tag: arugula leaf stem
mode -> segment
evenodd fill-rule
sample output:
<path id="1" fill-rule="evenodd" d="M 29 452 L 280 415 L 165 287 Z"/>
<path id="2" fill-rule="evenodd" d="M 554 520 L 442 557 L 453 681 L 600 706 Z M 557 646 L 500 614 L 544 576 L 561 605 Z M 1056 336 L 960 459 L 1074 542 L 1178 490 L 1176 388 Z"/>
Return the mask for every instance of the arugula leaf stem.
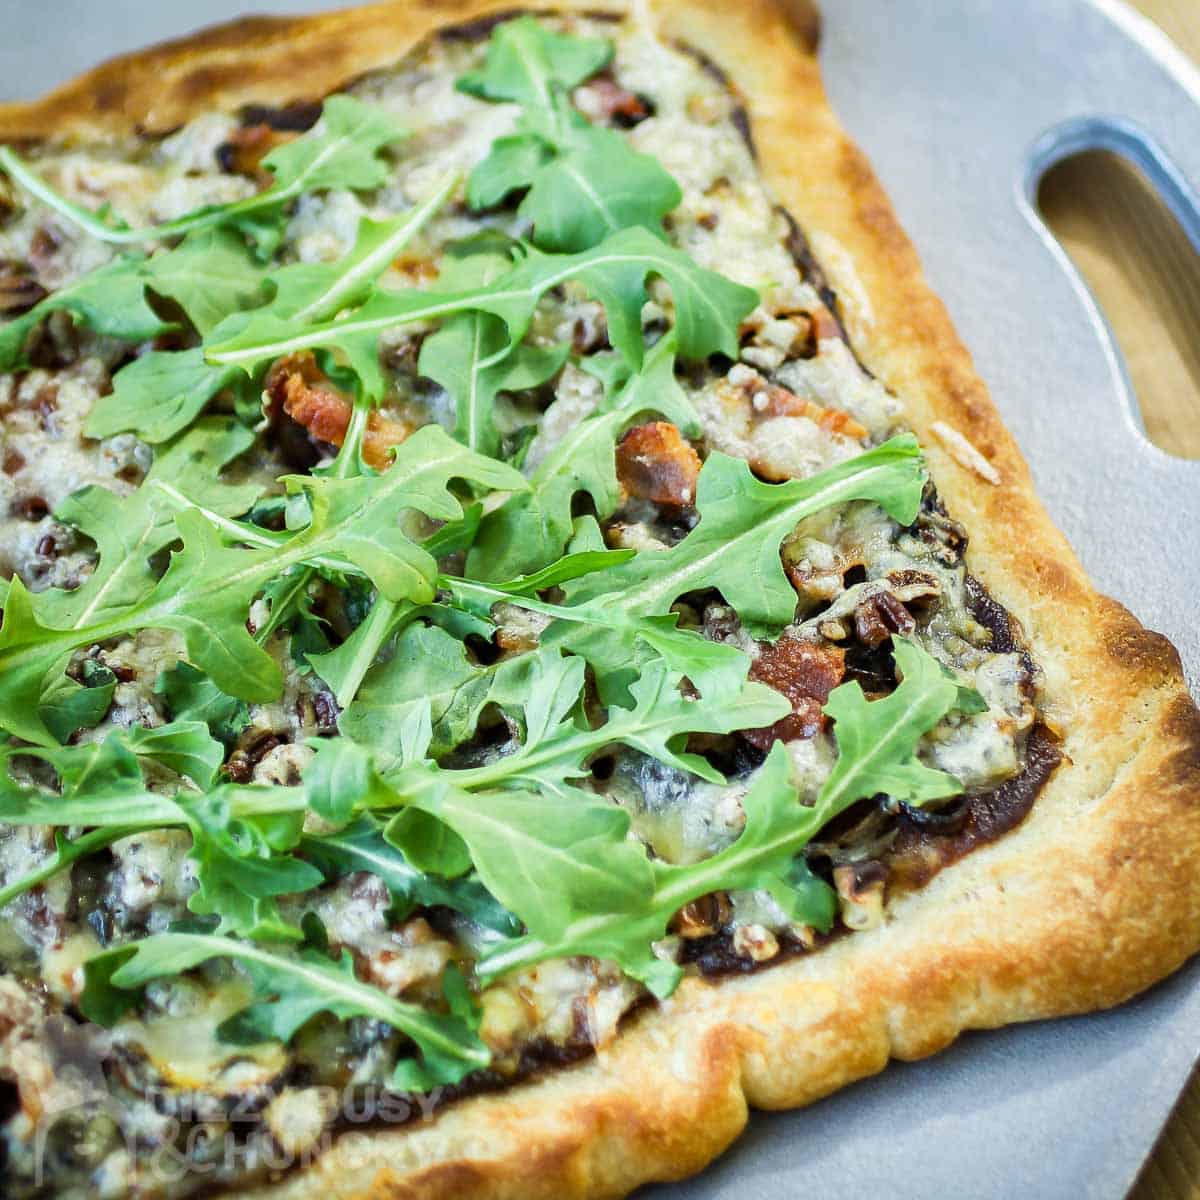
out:
<path id="1" fill-rule="evenodd" d="M 34 871 L 0 889 L 0 909 L 4 908 L 18 896 L 47 881 L 79 860 L 125 837 L 154 827 L 153 825 L 142 824 L 136 825 L 98 828 L 69 841 L 65 839 L 59 841 L 54 855 Z"/>
<path id="2" fill-rule="evenodd" d="M 253 943 L 210 934 L 174 932 L 154 936 L 136 944 L 134 957 L 114 971 L 111 978 L 114 986 L 143 981 L 137 957 L 152 948 L 178 947 L 180 959 L 193 965 L 210 958 L 226 958 L 265 969 L 273 977 L 289 978 L 335 1007 L 343 1005 L 355 1013 L 371 1016 L 413 1038 L 427 1059 L 431 1054 L 470 1064 L 471 1068 L 485 1068 L 490 1062 L 490 1051 L 477 1039 L 464 1040 L 440 1017 L 417 1004 L 396 999 L 374 986 L 359 982 L 351 970 L 339 970 L 333 961 L 319 962 L 306 957 L 280 955 Z"/>
<path id="3" fill-rule="evenodd" d="M 436 212 L 442 207 L 461 181 L 460 172 L 449 173 L 434 191 L 407 214 L 408 219 L 395 230 L 393 234 L 337 278 L 329 288 L 295 313 L 291 319 L 299 323 L 317 320 L 325 320 L 335 316 L 343 300 L 354 296 L 359 288 L 371 282 L 381 274 Z"/>

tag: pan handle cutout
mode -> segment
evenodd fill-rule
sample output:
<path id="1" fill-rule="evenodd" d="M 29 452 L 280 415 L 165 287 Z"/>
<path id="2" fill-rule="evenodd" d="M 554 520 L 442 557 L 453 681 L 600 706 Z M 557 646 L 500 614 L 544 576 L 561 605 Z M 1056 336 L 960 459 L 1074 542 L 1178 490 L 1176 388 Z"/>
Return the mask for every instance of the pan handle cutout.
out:
<path id="1" fill-rule="evenodd" d="M 1049 130 L 1035 146 L 1027 179 L 1027 200 L 1069 258 L 1108 324 L 1125 369 L 1132 414 L 1149 440 L 1173 456 L 1200 460 L 1200 199 L 1155 141 L 1133 124 L 1117 118 L 1084 118 Z"/>

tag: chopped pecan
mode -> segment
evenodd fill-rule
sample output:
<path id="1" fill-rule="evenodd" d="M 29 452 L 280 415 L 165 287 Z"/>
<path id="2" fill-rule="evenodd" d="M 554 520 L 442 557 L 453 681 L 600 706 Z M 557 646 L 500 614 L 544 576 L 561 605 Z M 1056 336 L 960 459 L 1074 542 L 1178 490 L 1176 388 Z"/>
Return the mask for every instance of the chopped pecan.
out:
<path id="1" fill-rule="evenodd" d="M 850 929 L 861 931 L 878 926 L 882 919 L 885 888 L 888 876 L 887 868 L 879 862 L 869 861 L 835 866 L 833 873 L 834 884 L 838 894 L 843 922 Z"/>
<path id="2" fill-rule="evenodd" d="M 774 741 L 813 737 L 822 727 L 824 717 L 821 710 L 831 691 L 841 682 L 844 672 L 844 653 L 840 648 L 784 634 L 774 645 L 764 645 L 751 667 L 750 676 L 782 693 L 792 706 L 792 713 L 770 726 L 743 732 L 743 736 L 759 749 L 767 750 Z"/>
<path id="3" fill-rule="evenodd" d="M 889 591 L 879 591 L 862 598 L 855 608 L 854 615 L 855 632 L 858 640 L 868 647 L 878 646 L 894 634 L 909 634 L 915 627 L 915 620 L 904 605 Z"/>
<path id="4" fill-rule="evenodd" d="M 47 292 L 37 280 L 28 264 L 12 259 L 0 260 L 0 313 L 7 315 L 15 315 L 27 310 L 46 296 Z"/>
<path id="5" fill-rule="evenodd" d="M 311 354 L 303 353 L 282 358 L 272 368 L 265 383 L 265 391 L 271 404 L 307 430 L 317 440 L 337 446 L 343 444 L 353 410 L 352 403 L 333 386 L 320 370 Z M 362 447 L 363 460 L 378 471 L 390 466 L 392 449 L 404 441 L 411 431 L 409 426 L 372 411 L 369 417 Z"/>
<path id="6" fill-rule="evenodd" d="M 668 422 L 655 421 L 629 429 L 617 447 L 616 466 L 619 481 L 630 495 L 659 504 L 679 508 L 694 504 L 696 484 L 701 464 L 696 451 L 682 436 L 676 426 Z"/>
<path id="7" fill-rule="evenodd" d="M 675 914 L 670 926 L 671 932 L 687 939 L 692 939 L 711 935 L 720 931 L 728 922 L 733 914 L 726 892 L 718 892 L 706 895 L 688 903 Z"/>

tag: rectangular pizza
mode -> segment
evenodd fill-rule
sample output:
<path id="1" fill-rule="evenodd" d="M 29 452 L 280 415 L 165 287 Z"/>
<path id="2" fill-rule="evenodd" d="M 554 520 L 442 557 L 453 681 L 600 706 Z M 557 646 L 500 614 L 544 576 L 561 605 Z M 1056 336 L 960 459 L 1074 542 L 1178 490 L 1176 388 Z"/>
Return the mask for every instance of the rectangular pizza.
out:
<path id="1" fill-rule="evenodd" d="M 0 107 L 0 1172 L 7 1197 L 601 1198 L 698 1172 L 739 1134 L 750 1110 L 800 1107 L 898 1060 L 932 1055 L 961 1032 L 1117 1005 L 1180 966 L 1200 945 L 1200 721 L 1172 647 L 1094 589 L 1037 500 L 1026 468 L 869 168 L 829 111 L 815 62 L 816 17 L 804 3 L 581 0 L 527 12 L 490 0 L 400 0 L 306 19 L 252 18 L 108 63 L 37 102 Z"/>

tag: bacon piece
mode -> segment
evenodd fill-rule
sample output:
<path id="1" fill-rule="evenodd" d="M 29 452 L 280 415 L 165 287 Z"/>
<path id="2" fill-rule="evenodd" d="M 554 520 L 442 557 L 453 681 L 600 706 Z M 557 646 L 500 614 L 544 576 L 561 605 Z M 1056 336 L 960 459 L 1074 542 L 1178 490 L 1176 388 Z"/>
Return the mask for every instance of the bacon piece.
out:
<path id="1" fill-rule="evenodd" d="M 766 417 L 805 417 L 831 433 L 860 440 L 867 436 L 868 430 L 843 410 L 821 406 L 811 399 L 801 397 L 781 386 L 772 384 L 755 394 L 752 402 L 756 413 Z"/>
<path id="2" fill-rule="evenodd" d="M 682 436 L 676 426 L 669 422 L 657 421 L 633 427 L 628 430 L 617 447 L 616 466 L 619 482 L 631 496 L 658 504 L 680 508 L 694 503 L 696 484 L 701 464 L 696 451 Z"/>
<path id="3" fill-rule="evenodd" d="M 265 391 L 273 406 L 280 409 L 318 440 L 337 446 L 343 445 L 353 410 L 351 402 L 333 386 L 320 370 L 311 354 L 306 352 L 284 357 L 274 364 L 265 382 Z M 376 470 L 385 470 L 392 461 L 391 450 L 405 440 L 412 431 L 408 425 L 371 412 L 362 446 L 363 461 Z"/>
<path id="4" fill-rule="evenodd" d="M 904 634 L 911 633 L 915 627 L 914 619 L 905 606 L 889 591 L 880 591 L 863 598 L 855 608 L 854 619 L 856 636 L 861 643 L 872 648 L 887 640 L 893 633 Z"/>
<path id="5" fill-rule="evenodd" d="M 227 141 L 219 146 L 216 153 L 219 166 L 227 173 L 243 175 L 263 183 L 269 183 L 272 177 L 261 165 L 263 158 L 277 146 L 292 139 L 293 135 L 279 132 L 266 122 L 261 122 L 236 128 Z"/>
<path id="6" fill-rule="evenodd" d="M 770 726 L 743 732 L 743 737 L 765 752 L 775 741 L 814 737 L 826 720 L 821 710 L 830 693 L 842 680 L 844 673 L 844 653 L 840 648 L 785 635 L 772 645 L 763 645 L 750 670 L 750 677 L 766 684 L 783 694 L 792 706 L 792 713 Z"/>

